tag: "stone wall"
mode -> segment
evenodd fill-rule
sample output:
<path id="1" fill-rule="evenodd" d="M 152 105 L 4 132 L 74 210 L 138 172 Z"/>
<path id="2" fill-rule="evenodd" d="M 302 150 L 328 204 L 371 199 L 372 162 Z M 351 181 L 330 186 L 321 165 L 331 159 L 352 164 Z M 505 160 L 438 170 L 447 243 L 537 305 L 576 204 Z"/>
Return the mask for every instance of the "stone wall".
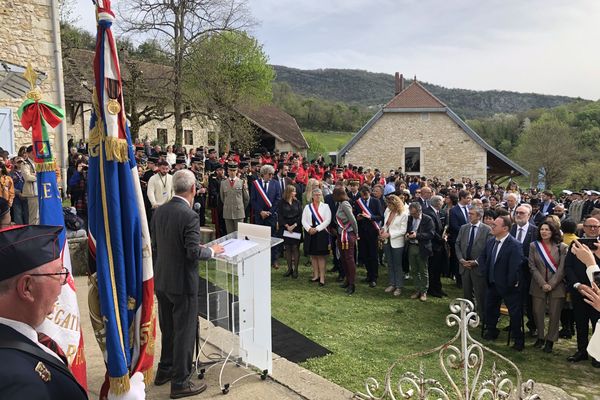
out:
<path id="1" fill-rule="evenodd" d="M 452 177 L 459 179 L 463 176 L 468 176 L 481 182 L 485 182 L 487 167 L 487 151 L 475 142 L 453 121 L 444 113 L 399 113 L 387 112 L 359 139 L 344 157 L 344 162 L 379 169 L 386 172 L 400 166 L 404 171 L 404 147 L 421 147 L 421 163 L 420 174 L 429 178 L 435 176 L 444 180 Z"/>
<path id="2" fill-rule="evenodd" d="M 35 70 L 46 72 L 47 77 L 40 86 L 43 95 L 43 99 L 57 105 L 58 99 L 54 54 L 55 50 L 53 40 L 51 2 L 56 0 L 1 0 L 0 5 L 0 60 L 25 67 L 29 61 Z M 31 145 L 31 132 L 27 133 L 20 125 L 16 111 L 25 98 L 0 98 L 0 108 L 10 108 L 13 112 L 13 122 L 15 138 L 15 149 L 6 149 L 12 152 L 16 152 L 21 145 Z M 50 127 L 49 133 L 52 142 L 54 138 L 54 132 Z M 57 49 L 60 51 L 60 42 Z"/>
<path id="3" fill-rule="evenodd" d="M 78 110 L 73 125 L 69 116 L 68 121 L 68 134 L 71 135 L 76 143 L 83 138 L 87 141 L 89 137 L 89 125 L 91 114 L 92 105 L 85 103 L 82 108 Z M 183 119 L 183 130 L 192 130 L 193 134 L 193 147 L 204 146 L 208 144 L 208 132 L 217 130 L 218 129 L 214 121 L 194 119 Z M 163 121 L 152 121 L 140 127 L 139 138 L 143 140 L 147 138 L 153 141 L 157 139 L 157 129 L 161 128 L 167 130 L 168 143 L 172 144 L 175 140 L 174 118 L 171 117 Z M 189 142 L 183 144 L 188 149 L 192 147 Z"/>

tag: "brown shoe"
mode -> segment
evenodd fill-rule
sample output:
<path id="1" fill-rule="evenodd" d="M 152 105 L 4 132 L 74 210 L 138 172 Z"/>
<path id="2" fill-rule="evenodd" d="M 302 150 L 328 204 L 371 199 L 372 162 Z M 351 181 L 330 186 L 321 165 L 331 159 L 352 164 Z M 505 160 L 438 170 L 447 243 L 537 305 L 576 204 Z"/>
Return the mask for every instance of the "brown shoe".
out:
<path id="1" fill-rule="evenodd" d="M 427 299 L 427 297 L 425 293 L 422 293 L 419 299 L 420 301 L 425 302 Z"/>
<path id="2" fill-rule="evenodd" d="M 170 398 L 175 399 L 187 397 L 196 395 L 205 391 L 207 387 L 207 385 L 203 383 L 199 385 L 195 385 L 193 382 L 189 381 L 180 387 L 171 386 Z"/>
<path id="3" fill-rule="evenodd" d="M 272 267 L 273 269 L 278 270 L 279 268 L 278 264 L 273 264 Z"/>

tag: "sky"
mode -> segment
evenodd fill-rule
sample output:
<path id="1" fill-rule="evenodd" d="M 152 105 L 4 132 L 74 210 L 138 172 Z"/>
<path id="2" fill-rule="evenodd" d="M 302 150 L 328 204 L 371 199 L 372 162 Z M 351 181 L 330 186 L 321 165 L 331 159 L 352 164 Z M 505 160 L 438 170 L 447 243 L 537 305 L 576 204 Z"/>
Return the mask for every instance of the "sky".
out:
<path id="1" fill-rule="evenodd" d="M 346 68 L 393 74 L 396 70 L 405 76 L 448 87 L 478 90 L 505 90 L 569 96 L 595 100 L 600 99 L 600 1 L 594 0 L 315 0 L 248 0 L 248 7 L 257 24 L 251 32 L 262 44 L 270 63 L 303 69 Z M 77 4 L 74 14 L 79 17 L 76 24 L 91 31 L 95 29 L 94 10 L 91 0 L 74 0 Z M 113 5 L 126 0 L 112 0 Z"/>

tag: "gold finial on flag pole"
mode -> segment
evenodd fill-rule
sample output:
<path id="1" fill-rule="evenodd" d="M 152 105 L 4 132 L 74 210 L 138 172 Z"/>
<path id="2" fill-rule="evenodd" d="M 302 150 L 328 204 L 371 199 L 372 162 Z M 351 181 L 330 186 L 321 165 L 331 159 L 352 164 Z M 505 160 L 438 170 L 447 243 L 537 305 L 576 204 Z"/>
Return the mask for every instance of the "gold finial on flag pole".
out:
<path id="1" fill-rule="evenodd" d="M 32 68 L 31 63 L 28 63 L 26 70 L 23 75 L 26 80 L 30 83 L 31 90 L 27 93 L 26 97 L 35 101 L 39 101 L 42 97 L 41 90 L 36 86 L 37 80 L 38 75 L 36 71 Z"/>

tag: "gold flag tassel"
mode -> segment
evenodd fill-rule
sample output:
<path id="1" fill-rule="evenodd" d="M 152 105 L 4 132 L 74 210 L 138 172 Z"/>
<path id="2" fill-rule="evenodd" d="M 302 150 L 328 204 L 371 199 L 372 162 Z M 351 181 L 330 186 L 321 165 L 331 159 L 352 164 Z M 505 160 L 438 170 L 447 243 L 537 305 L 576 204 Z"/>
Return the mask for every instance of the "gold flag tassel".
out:
<path id="1" fill-rule="evenodd" d="M 130 380 L 129 375 L 125 375 L 120 377 L 109 377 L 109 384 L 110 386 L 109 391 L 116 395 L 121 395 L 130 391 Z"/>
<path id="2" fill-rule="evenodd" d="M 56 161 L 51 161 L 53 162 L 36 163 L 35 168 L 37 173 L 38 172 L 48 172 L 55 171 L 56 169 Z"/>
<path id="3" fill-rule="evenodd" d="M 152 368 L 150 368 L 144 371 L 143 370 L 144 382 L 147 387 L 154 381 L 154 369 Z"/>
<path id="4" fill-rule="evenodd" d="M 125 162 L 129 160 L 128 153 L 129 149 L 126 139 L 121 139 L 117 137 L 107 137 L 104 130 L 104 122 L 101 117 L 98 101 L 95 88 L 94 87 L 92 95 L 92 102 L 97 118 L 95 126 L 90 132 L 89 141 L 90 155 L 93 157 L 98 156 L 98 146 L 103 141 L 105 145 L 105 152 L 106 160 L 111 161 Z"/>

